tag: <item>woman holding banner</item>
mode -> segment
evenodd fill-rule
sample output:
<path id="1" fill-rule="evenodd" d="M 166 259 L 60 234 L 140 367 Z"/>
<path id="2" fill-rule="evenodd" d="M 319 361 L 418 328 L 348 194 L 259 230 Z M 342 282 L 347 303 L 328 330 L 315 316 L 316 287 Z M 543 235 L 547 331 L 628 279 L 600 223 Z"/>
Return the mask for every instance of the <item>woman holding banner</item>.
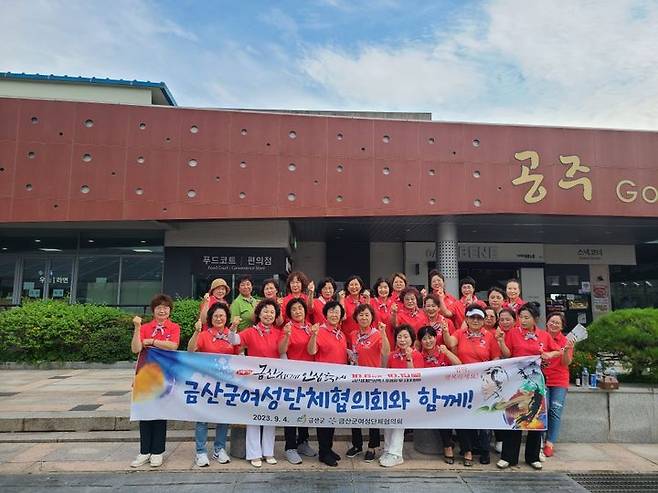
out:
<path id="1" fill-rule="evenodd" d="M 358 324 L 358 330 L 353 332 L 351 341 L 352 363 L 358 366 L 375 367 L 386 367 L 390 350 L 388 339 L 386 335 L 386 324 L 379 322 L 378 328 L 374 328 L 375 312 L 369 304 L 362 304 L 357 306 L 353 314 L 353 320 Z M 375 449 L 380 446 L 380 436 L 379 429 L 370 428 L 369 433 L 368 449 L 365 454 L 364 460 L 371 463 L 375 458 Z M 347 451 L 346 456 L 352 458 L 363 452 L 363 437 L 361 428 L 352 428 L 352 447 Z"/>
<path id="2" fill-rule="evenodd" d="M 569 384 L 569 366 L 573 358 L 573 351 L 574 343 L 561 332 L 566 324 L 563 312 L 558 312 L 550 314 L 546 323 L 547 331 L 552 338 L 563 351 L 561 357 L 548 360 L 547 365 L 543 368 L 547 389 L 548 427 L 543 451 L 546 457 L 553 457 L 553 449 L 559 435 L 561 415 L 564 407 Z"/>
<path id="3" fill-rule="evenodd" d="M 400 368 L 402 369 L 423 368 L 423 358 L 421 354 L 414 349 L 415 335 L 415 331 L 410 325 L 404 324 L 396 328 L 395 332 L 396 342 L 395 350 L 388 355 L 387 368 Z M 404 428 L 386 428 L 384 431 L 384 451 L 379 460 L 380 467 L 393 467 L 404 462 L 403 456 L 404 432 Z"/>
<path id="4" fill-rule="evenodd" d="M 217 302 L 208 308 L 206 324 L 207 329 L 203 330 L 204 325 L 200 319 L 196 322 L 194 332 L 188 343 L 188 351 L 221 354 L 236 354 L 238 347 L 229 342 L 231 330 L 235 332 L 240 322 L 240 316 L 234 317 L 230 330 L 226 325 L 230 314 L 229 306 L 223 302 Z M 198 467 L 206 467 L 210 464 L 206 449 L 208 432 L 208 422 L 197 422 L 195 429 L 196 452 L 195 463 Z M 229 424 L 217 423 L 216 428 L 212 458 L 222 464 L 230 462 L 230 458 L 226 452 L 226 438 Z"/>
<path id="5" fill-rule="evenodd" d="M 441 367 L 462 364 L 461 360 L 443 344 L 443 335 L 432 324 L 421 328 L 418 333 L 418 339 L 421 343 L 421 354 L 423 358 L 423 368 Z M 453 432 L 449 429 L 439 429 L 438 431 L 443 445 L 444 457 L 445 463 L 452 465 L 454 461 L 453 442 L 452 438 Z M 441 344 L 437 344 L 438 337 L 441 337 Z M 425 304 L 432 298 L 428 297 Z"/>
<path id="6" fill-rule="evenodd" d="M 505 334 L 502 330 L 498 330 L 496 337 L 503 357 L 540 356 L 543 362 L 562 355 L 563 350 L 548 333 L 535 327 L 539 316 L 539 304 L 532 302 L 523 304 L 518 313 L 519 327 L 514 327 Z M 504 433 L 501 460 L 497 462 L 497 467 L 502 469 L 518 464 L 520 448 L 522 437 L 522 430 L 511 430 Z M 541 445 L 541 431 L 528 431 L 525 450 L 525 462 L 535 469 L 543 469 L 539 457 Z"/>
<path id="7" fill-rule="evenodd" d="M 336 301 L 332 300 L 324 304 L 323 315 L 328 322 L 319 326 L 315 323 L 310 329 L 311 333 L 307 348 L 308 354 L 314 357 L 316 362 L 323 363 L 348 364 L 347 340 L 340 327 L 340 323 L 345 314 L 343 306 Z M 319 448 L 319 461 L 331 467 L 336 467 L 341 457 L 332 450 L 335 428 L 317 428 L 317 433 Z"/>
<path id="8" fill-rule="evenodd" d="M 314 358 L 308 351 L 308 346 L 311 335 L 311 329 L 307 321 L 307 305 L 300 297 L 292 300 L 286 305 L 286 317 L 289 321 L 284 325 L 281 338 L 278 344 L 279 352 L 282 358 L 286 358 L 292 360 L 312 362 Z M 303 463 L 300 454 L 312 458 L 318 454 L 308 443 L 309 435 L 307 427 L 286 426 L 284 430 L 285 440 L 285 452 L 288 462 L 295 465 Z"/>
<path id="9" fill-rule="evenodd" d="M 492 333 L 484 329 L 485 310 L 477 302 L 466 306 L 465 313 L 467 327 L 456 331 L 454 335 L 444 335 L 444 339 L 453 350 L 461 362 L 465 364 L 483 362 L 500 359 L 500 352 L 496 339 Z M 464 455 L 464 465 L 468 467 L 473 466 L 473 449 L 477 441 L 480 449 L 480 464 L 490 464 L 489 442 L 490 438 L 488 430 L 481 430 L 465 429 L 457 431 L 462 451 Z"/>
<path id="10" fill-rule="evenodd" d="M 232 343 L 240 346 L 239 352 L 247 351 L 247 355 L 253 357 L 279 358 L 279 342 L 281 338 L 281 331 L 274 325 L 281 312 L 276 300 L 266 299 L 260 301 L 254 310 L 254 315 L 258 323 L 238 334 L 232 332 Z M 262 467 L 263 456 L 269 465 L 278 463 L 274 457 L 275 426 L 262 426 L 262 434 L 260 425 L 246 425 L 246 459 L 256 468 Z"/>
<path id="11" fill-rule="evenodd" d="M 133 317 L 134 331 L 131 343 L 131 349 L 133 353 L 140 353 L 142 349 L 150 347 L 174 351 L 178 348 L 180 335 L 180 326 L 169 319 L 173 306 L 173 301 L 171 297 L 165 294 L 158 294 L 151 300 L 150 307 L 154 317 L 152 321 L 142 326 L 142 319 L 138 316 Z M 160 467 L 163 462 L 163 454 L 165 450 L 167 422 L 166 420 L 143 420 L 139 422 L 140 440 L 140 452 L 130 466 L 134 468 L 150 463 L 150 467 Z"/>

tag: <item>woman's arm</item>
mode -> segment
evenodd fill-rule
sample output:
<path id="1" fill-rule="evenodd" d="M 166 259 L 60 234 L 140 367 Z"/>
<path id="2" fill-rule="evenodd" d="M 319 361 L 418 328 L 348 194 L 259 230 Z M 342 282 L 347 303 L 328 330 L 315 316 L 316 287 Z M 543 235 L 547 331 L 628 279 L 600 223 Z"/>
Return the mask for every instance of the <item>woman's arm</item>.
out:
<path id="1" fill-rule="evenodd" d="M 133 318 L 134 329 L 133 336 L 131 342 L 131 351 L 136 354 L 140 352 L 143 348 L 143 346 L 140 335 L 141 326 L 142 320 L 138 315 Z"/>
<path id="2" fill-rule="evenodd" d="M 495 337 L 496 337 L 501 353 L 504 358 L 508 358 L 511 356 L 511 352 L 506 344 L 505 337 L 505 332 L 501 329 L 497 327 Z"/>
<path id="3" fill-rule="evenodd" d="M 460 359 L 451 351 L 444 345 L 441 345 L 439 349 L 444 354 L 445 354 L 449 361 L 450 361 L 452 365 L 461 365 L 462 363 Z"/>
<path id="4" fill-rule="evenodd" d="M 202 323 L 200 318 L 195 324 L 195 330 L 188 343 L 187 350 L 191 352 L 196 352 L 198 349 L 197 340 L 202 328 Z"/>
<path id="5" fill-rule="evenodd" d="M 310 329 L 311 335 L 307 346 L 307 350 L 308 354 L 314 356 L 317 352 L 318 348 L 317 343 L 317 337 L 319 329 L 319 324 L 313 324 Z"/>
<path id="6" fill-rule="evenodd" d="M 386 332 L 386 324 L 382 322 L 379 322 L 378 327 L 381 340 L 381 366 L 384 368 L 388 366 L 388 358 L 390 351 L 390 346 Z"/>
<path id="7" fill-rule="evenodd" d="M 445 324 L 442 324 L 442 331 L 443 339 L 447 346 L 452 350 L 457 346 L 458 342 L 457 338 L 453 335 L 450 334 L 449 327 L 447 323 L 443 323 Z"/>
<path id="8" fill-rule="evenodd" d="M 288 350 L 289 345 L 289 341 L 292 329 L 292 325 L 289 321 L 283 328 L 283 336 L 279 342 L 278 347 L 279 354 L 282 356 L 286 354 Z"/>

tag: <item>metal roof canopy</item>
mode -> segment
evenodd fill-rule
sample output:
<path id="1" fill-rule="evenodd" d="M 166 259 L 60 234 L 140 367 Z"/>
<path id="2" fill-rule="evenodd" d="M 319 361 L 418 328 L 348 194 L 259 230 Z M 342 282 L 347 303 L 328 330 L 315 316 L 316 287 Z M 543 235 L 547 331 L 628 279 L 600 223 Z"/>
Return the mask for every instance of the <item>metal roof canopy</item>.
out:
<path id="1" fill-rule="evenodd" d="M 157 105 L 177 106 L 176 102 L 165 82 L 158 82 L 131 80 L 89 77 L 77 77 L 53 75 L 0 72 L 0 79 L 11 80 L 40 81 L 45 81 L 69 84 L 99 85 L 103 86 L 126 87 L 149 89 L 152 93 L 153 102 Z"/>

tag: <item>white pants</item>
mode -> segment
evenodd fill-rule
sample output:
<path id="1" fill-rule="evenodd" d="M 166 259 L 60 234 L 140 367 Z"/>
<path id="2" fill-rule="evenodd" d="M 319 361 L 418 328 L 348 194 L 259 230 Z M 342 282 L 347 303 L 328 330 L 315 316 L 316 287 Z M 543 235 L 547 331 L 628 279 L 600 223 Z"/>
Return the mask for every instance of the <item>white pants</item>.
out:
<path id="1" fill-rule="evenodd" d="M 405 429 L 390 429 L 386 428 L 384 431 L 384 452 L 385 452 L 401 457 L 403 456 L 404 434 Z"/>
<path id="2" fill-rule="evenodd" d="M 246 459 L 248 460 L 259 459 L 263 457 L 267 457 L 274 456 L 275 428 L 274 426 L 263 426 L 261 435 L 261 427 L 257 425 L 247 425 L 246 430 Z"/>

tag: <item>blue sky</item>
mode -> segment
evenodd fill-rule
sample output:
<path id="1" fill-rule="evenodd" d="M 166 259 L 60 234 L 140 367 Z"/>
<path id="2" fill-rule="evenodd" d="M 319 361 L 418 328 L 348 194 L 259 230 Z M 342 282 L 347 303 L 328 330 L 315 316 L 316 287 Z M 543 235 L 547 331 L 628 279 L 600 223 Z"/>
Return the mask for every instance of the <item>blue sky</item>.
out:
<path id="1" fill-rule="evenodd" d="M 322 0 L 269 2 L 93 0 L 2 0 L 0 71 L 29 72 L 165 81 L 181 106 L 402 111 L 430 111 L 436 120 L 646 129 L 658 129 L 658 1 L 648 0 L 490 0 L 486 1 Z"/>

